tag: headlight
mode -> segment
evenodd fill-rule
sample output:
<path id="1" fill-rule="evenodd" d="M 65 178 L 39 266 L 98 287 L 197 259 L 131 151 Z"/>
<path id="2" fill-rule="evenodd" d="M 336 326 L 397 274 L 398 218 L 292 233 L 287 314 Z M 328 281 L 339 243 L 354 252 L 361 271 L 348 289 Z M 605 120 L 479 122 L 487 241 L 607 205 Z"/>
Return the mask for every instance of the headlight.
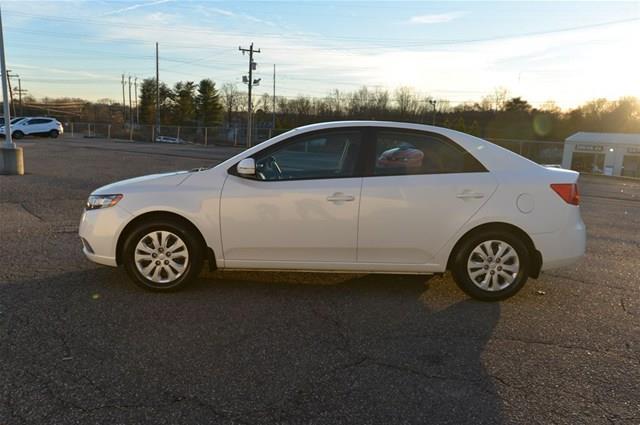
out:
<path id="1" fill-rule="evenodd" d="M 86 210 L 90 210 L 97 209 L 106 208 L 114 206 L 123 198 L 123 194 L 112 194 L 108 195 L 90 195 L 86 204 Z"/>

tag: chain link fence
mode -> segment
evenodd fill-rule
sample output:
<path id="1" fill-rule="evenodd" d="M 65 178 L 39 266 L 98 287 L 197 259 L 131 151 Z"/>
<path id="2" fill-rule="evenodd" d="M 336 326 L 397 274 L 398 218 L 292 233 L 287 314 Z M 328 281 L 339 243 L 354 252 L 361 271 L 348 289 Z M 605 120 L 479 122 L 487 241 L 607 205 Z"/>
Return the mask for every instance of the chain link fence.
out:
<path id="1" fill-rule="evenodd" d="M 212 127 L 172 126 L 162 126 L 158 129 L 153 125 L 118 125 L 98 123 L 85 123 L 72 122 L 63 124 L 66 135 L 72 137 L 86 138 L 109 139 L 140 142 L 150 142 L 206 145 L 247 146 L 246 127 L 226 127 L 222 126 Z M 254 130 L 254 145 L 289 130 L 273 130 L 269 128 L 258 128 Z"/>
<path id="2" fill-rule="evenodd" d="M 67 136 L 76 137 L 110 139 L 144 142 L 208 145 L 238 146 L 243 147 L 247 146 L 246 133 L 246 127 L 223 127 L 160 126 L 160 132 L 152 125 L 118 125 L 94 123 L 76 123 L 64 123 L 65 132 Z M 492 142 L 541 164 L 561 164 L 563 152 L 564 143 L 556 141 L 540 141 L 509 139 L 488 139 Z M 253 133 L 254 137 L 253 145 L 260 143 L 270 138 L 288 131 L 287 129 L 256 128 Z"/>

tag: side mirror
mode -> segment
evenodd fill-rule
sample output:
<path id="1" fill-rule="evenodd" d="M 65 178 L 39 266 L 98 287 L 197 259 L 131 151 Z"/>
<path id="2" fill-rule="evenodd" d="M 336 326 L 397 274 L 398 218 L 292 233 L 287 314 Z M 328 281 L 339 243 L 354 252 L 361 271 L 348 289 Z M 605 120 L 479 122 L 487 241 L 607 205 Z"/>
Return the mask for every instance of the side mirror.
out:
<path id="1" fill-rule="evenodd" d="M 255 176 L 256 172 L 256 166 L 254 158 L 245 158 L 239 162 L 236 169 L 239 175 L 244 176 Z"/>

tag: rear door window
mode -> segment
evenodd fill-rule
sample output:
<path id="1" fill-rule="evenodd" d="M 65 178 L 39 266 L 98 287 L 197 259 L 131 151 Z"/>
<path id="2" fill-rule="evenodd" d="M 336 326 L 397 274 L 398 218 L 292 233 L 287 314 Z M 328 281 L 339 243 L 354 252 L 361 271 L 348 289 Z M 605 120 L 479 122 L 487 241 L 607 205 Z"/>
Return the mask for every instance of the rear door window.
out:
<path id="1" fill-rule="evenodd" d="M 477 172 L 488 171 L 472 155 L 460 146 L 444 137 L 424 132 L 408 130 L 385 129 L 377 131 L 375 151 L 375 163 L 373 167 L 373 176 L 392 175 L 436 174 Z"/>

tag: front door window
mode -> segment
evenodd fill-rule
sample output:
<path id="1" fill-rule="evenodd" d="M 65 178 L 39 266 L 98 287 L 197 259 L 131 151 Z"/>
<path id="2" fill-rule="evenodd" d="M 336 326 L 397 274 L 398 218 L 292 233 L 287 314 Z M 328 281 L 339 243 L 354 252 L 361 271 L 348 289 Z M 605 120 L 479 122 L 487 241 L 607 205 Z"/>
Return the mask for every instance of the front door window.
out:
<path id="1" fill-rule="evenodd" d="M 274 150 L 270 150 L 263 154 L 259 153 L 256 159 L 257 179 L 270 181 L 281 180 L 324 179 L 350 177 L 354 176 L 361 140 L 360 131 L 329 131 L 298 138 L 291 142 L 285 142 L 283 146 Z"/>

